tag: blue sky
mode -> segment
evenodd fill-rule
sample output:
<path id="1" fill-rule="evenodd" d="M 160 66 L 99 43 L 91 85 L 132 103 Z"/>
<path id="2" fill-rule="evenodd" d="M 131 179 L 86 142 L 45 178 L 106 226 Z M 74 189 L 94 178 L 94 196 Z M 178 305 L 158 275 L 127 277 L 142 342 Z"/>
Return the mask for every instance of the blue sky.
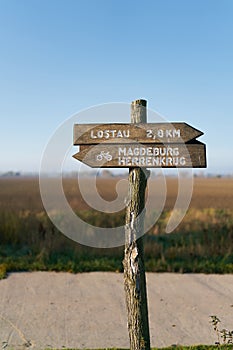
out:
<path id="1" fill-rule="evenodd" d="M 148 100 L 148 107 L 158 112 L 170 121 L 185 121 L 206 133 L 199 139 L 207 144 L 208 154 L 208 172 L 233 173 L 232 158 L 233 99 L 233 0 L 148 0 L 144 1 L 100 0 L 0 0 L 0 107 L 1 129 L 0 145 L 1 153 L 0 173 L 8 170 L 19 171 L 38 171 L 43 150 L 50 137 L 58 126 L 70 116 L 93 105 L 111 102 L 122 102 L 129 103 L 136 98 L 144 98 Z M 96 120 L 96 122 L 130 122 L 126 117 L 118 120 Z"/>

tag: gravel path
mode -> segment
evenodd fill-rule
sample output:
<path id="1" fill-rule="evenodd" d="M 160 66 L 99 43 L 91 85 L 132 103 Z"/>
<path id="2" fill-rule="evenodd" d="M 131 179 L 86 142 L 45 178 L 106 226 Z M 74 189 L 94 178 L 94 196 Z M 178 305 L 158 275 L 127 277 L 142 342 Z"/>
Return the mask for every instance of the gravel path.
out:
<path id="1" fill-rule="evenodd" d="M 58 347 L 95 348 L 118 347 L 129 347 L 122 274 L 101 272 L 77 274 L 46 272 L 35 272 L 31 273 L 14 273 L 9 275 L 7 279 L 0 281 L 0 348 L 29 349 L 41 349 Z M 217 340 L 209 320 L 209 315 L 217 315 L 221 320 L 221 327 L 233 330 L 233 275 L 171 274 L 147 273 L 151 345 L 161 347 L 173 344 L 191 345 L 196 344 L 212 344 Z"/>

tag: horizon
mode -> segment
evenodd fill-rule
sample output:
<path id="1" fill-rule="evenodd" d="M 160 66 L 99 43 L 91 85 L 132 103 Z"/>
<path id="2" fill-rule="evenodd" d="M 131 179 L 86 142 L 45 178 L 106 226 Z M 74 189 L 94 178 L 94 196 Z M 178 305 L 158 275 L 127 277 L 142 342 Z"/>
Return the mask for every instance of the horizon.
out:
<path id="1" fill-rule="evenodd" d="M 97 176 L 95 177 L 101 176 L 104 172 L 109 173 L 102 176 L 107 177 L 119 177 L 128 176 L 127 169 L 121 171 L 113 168 L 112 167 L 110 171 L 106 168 L 98 169 L 97 175 L 94 170 L 90 168 L 85 171 L 72 170 L 68 171 L 64 171 L 61 173 L 53 172 L 41 173 L 34 171 L 29 171 L 21 172 L 17 171 L 15 172 L 11 170 L 4 172 L 0 172 L 0 178 L 10 178 L 15 177 L 13 178 L 36 177 L 60 177 L 62 174 L 62 178 L 70 177 L 76 177 L 77 175 L 82 176 L 91 176 L 89 177 Z M 207 169 L 194 169 L 192 173 L 193 177 L 204 178 L 210 178 L 214 177 L 221 178 L 233 178 L 233 173 L 208 172 Z M 164 169 L 163 172 L 165 177 L 177 177 L 177 174 L 174 169 Z M 151 178 L 161 176 L 162 172 L 159 173 L 158 171 L 150 169 L 151 173 Z M 183 169 L 183 173 L 185 177 L 185 169 Z M 187 173 L 187 177 L 191 175 Z"/>

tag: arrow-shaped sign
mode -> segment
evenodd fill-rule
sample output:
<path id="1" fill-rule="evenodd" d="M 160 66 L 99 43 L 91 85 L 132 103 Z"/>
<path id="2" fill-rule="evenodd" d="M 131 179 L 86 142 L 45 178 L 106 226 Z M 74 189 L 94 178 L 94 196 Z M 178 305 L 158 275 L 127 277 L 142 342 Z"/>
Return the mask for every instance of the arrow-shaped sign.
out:
<path id="1" fill-rule="evenodd" d="M 204 134 L 202 132 L 186 123 L 152 123 L 144 124 L 139 124 L 74 124 L 74 145 L 94 144 L 105 143 L 113 144 L 114 143 L 131 143 L 134 141 L 142 143 L 186 143 Z"/>
<path id="2" fill-rule="evenodd" d="M 196 141 L 195 143 L 190 144 L 173 144 L 169 145 L 157 144 L 154 145 L 150 144 L 124 144 L 106 145 L 102 144 L 94 146 L 80 146 L 80 152 L 75 154 L 73 157 L 91 167 L 115 167 L 113 168 L 121 167 L 125 168 L 132 167 L 140 167 L 157 168 L 161 167 L 166 168 L 201 168 L 206 167 L 206 159 L 205 144 Z"/>

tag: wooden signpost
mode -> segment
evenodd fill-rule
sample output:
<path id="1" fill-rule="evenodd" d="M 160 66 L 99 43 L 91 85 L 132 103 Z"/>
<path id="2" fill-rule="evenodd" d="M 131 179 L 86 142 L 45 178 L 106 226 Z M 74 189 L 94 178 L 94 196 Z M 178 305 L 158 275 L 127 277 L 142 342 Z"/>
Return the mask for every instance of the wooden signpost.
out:
<path id="1" fill-rule="evenodd" d="M 74 145 L 80 145 L 80 150 L 73 157 L 91 167 L 124 168 L 129 168 L 129 186 L 126 212 L 125 235 L 124 278 L 124 284 L 128 317 L 128 327 L 131 350 L 150 350 L 150 343 L 147 298 L 143 246 L 143 235 L 145 194 L 149 172 L 146 168 L 155 168 L 159 167 L 168 168 L 206 168 L 206 149 L 204 144 L 195 139 L 204 133 L 185 123 L 147 123 L 146 100 L 136 100 L 131 103 L 131 124 L 74 124 Z"/>

